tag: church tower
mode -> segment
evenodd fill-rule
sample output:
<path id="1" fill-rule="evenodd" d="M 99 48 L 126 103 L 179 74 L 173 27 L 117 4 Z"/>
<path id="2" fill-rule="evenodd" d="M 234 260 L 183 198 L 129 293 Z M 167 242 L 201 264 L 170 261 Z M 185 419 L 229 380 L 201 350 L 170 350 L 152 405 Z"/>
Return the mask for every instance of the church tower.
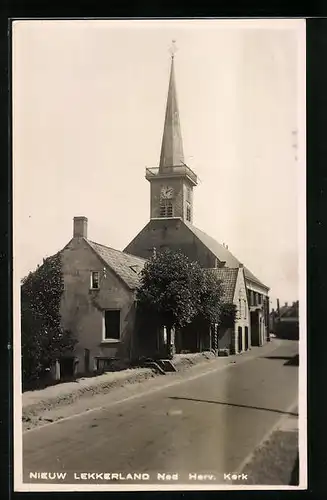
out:
<path id="1" fill-rule="evenodd" d="M 174 57 L 175 51 L 173 46 L 171 53 L 171 63 L 169 84 L 160 159 L 158 168 L 146 168 L 146 178 L 150 183 L 151 192 L 150 197 L 150 219 L 156 219 L 179 218 L 190 223 L 193 223 L 193 187 L 197 185 L 197 176 L 184 162 L 183 145 L 180 124 L 175 80 L 174 61 Z"/>
<path id="2" fill-rule="evenodd" d="M 264 304 L 269 304 L 268 294 L 270 289 L 256 278 L 254 274 L 240 264 L 237 258 L 223 245 L 193 225 L 193 189 L 197 184 L 197 175 L 184 163 L 183 145 L 180 124 L 175 82 L 174 65 L 174 51 L 172 51 L 169 85 L 160 158 L 158 168 L 146 168 L 146 179 L 150 182 L 151 194 L 151 203 L 150 220 L 125 248 L 124 252 L 147 259 L 151 258 L 159 252 L 169 249 L 173 251 L 181 251 L 192 262 L 197 261 L 202 268 L 218 268 L 217 272 L 223 269 L 222 274 L 225 284 L 230 288 L 230 277 L 235 275 L 237 280 L 235 286 L 240 287 L 241 276 L 249 293 L 261 296 L 261 313 L 256 305 L 256 316 L 247 308 L 248 313 L 236 322 L 230 341 L 229 348 L 236 352 L 244 350 L 242 346 L 261 345 L 263 337 L 268 331 L 267 309 L 265 313 Z M 190 346 L 186 339 L 185 349 L 189 350 Z M 237 293 L 238 308 L 240 303 Z"/>

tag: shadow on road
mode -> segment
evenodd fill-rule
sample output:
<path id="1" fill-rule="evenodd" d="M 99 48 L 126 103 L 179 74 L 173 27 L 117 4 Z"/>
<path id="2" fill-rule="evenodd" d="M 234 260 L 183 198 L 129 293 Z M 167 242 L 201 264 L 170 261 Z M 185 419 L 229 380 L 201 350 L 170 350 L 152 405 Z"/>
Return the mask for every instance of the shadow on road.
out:
<path id="1" fill-rule="evenodd" d="M 294 356 L 262 356 L 261 359 L 281 360 L 285 360 L 284 366 L 299 366 L 299 356 L 298 354 Z"/>
<path id="2" fill-rule="evenodd" d="M 297 355 L 293 357 L 284 364 L 287 366 L 299 366 L 299 355 Z"/>
<path id="3" fill-rule="evenodd" d="M 201 402 L 205 403 L 222 405 L 234 407 L 246 408 L 255 410 L 272 412 L 287 415 L 294 416 L 298 417 L 298 413 L 294 412 L 290 412 L 276 409 L 265 408 L 261 407 L 247 405 L 237 404 L 222 402 L 218 401 L 206 400 L 191 398 L 172 396 L 168 399 L 179 400 L 184 400 L 188 401 Z"/>

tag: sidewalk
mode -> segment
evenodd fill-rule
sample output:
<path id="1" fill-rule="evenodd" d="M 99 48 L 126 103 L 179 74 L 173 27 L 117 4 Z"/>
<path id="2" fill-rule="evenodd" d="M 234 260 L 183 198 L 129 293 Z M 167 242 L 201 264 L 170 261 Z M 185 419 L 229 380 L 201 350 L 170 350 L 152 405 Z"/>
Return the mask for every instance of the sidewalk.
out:
<path id="1" fill-rule="evenodd" d="M 110 372 L 100 375 L 92 377 L 82 377 L 71 382 L 64 382 L 39 390 L 27 391 L 22 394 L 23 415 L 28 413 L 32 415 L 49 407 L 66 405 L 71 403 L 84 396 L 89 397 L 96 394 L 105 394 L 114 389 L 122 387 L 128 384 L 136 383 L 158 376 L 157 372 L 150 368 L 134 368 L 120 371 Z M 180 355 L 174 356 L 173 363 L 177 371 L 180 372 L 196 365 L 210 362 L 218 359 L 212 353 L 205 352 L 199 353 Z"/>
<path id="2" fill-rule="evenodd" d="M 282 485 L 299 486 L 299 449 L 298 426 L 298 408 L 296 405 L 279 423 L 267 438 L 257 448 L 248 462 L 243 467 L 241 472 L 248 477 L 240 484 L 271 485 Z"/>
<path id="3" fill-rule="evenodd" d="M 37 415 L 41 412 L 56 408 L 69 405 L 78 401 L 83 398 L 88 398 L 98 395 L 104 395 L 117 389 L 126 387 L 159 377 L 163 378 L 164 384 L 166 377 L 172 377 L 181 376 L 185 371 L 201 369 L 205 366 L 209 368 L 219 365 L 223 367 L 231 364 L 245 361 L 274 350 L 278 345 L 278 341 L 274 340 L 273 342 L 268 343 L 261 347 L 255 347 L 245 353 L 224 357 L 217 357 L 208 352 L 176 355 L 172 360 L 177 372 L 164 376 L 158 374 L 150 368 L 139 368 L 107 373 L 98 376 L 78 379 L 72 382 L 61 383 L 41 390 L 28 391 L 22 394 L 22 412 L 23 420 Z"/>

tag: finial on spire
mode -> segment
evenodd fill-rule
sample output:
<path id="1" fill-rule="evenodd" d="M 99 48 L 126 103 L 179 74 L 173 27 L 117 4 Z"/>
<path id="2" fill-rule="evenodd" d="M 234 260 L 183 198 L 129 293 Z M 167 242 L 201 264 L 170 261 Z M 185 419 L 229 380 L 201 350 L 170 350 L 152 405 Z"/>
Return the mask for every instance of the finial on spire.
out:
<path id="1" fill-rule="evenodd" d="M 171 58 L 174 59 L 175 54 L 177 51 L 178 50 L 176 46 L 176 40 L 172 40 L 172 44 L 170 48 L 170 50 Z"/>

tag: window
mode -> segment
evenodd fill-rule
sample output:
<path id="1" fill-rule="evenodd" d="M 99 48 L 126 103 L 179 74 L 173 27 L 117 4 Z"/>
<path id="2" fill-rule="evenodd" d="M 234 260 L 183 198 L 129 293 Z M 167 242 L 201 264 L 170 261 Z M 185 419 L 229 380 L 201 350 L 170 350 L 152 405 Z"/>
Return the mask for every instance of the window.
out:
<path id="1" fill-rule="evenodd" d="M 187 202 L 186 207 L 186 219 L 187 221 L 191 221 L 191 208 L 190 203 Z"/>
<path id="2" fill-rule="evenodd" d="M 240 298 L 239 299 L 239 316 L 238 316 L 240 320 L 242 317 L 242 302 Z"/>
<path id="3" fill-rule="evenodd" d="M 191 188 L 187 187 L 186 190 L 186 198 L 189 203 L 191 200 Z"/>
<path id="4" fill-rule="evenodd" d="M 162 199 L 160 203 L 160 217 L 172 217 L 173 215 L 173 210 L 172 201 L 168 199 Z"/>
<path id="5" fill-rule="evenodd" d="M 120 338 L 120 310 L 106 310 L 104 313 L 104 329 L 103 340 L 119 340 Z"/>
<path id="6" fill-rule="evenodd" d="M 100 273 L 96 271 L 92 271 L 91 274 L 91 289 L 99 289 L 100 287 Z"/>
<path id="7" fill-rule="evenodd" d="M 261 305 L 262 303 L 262 296 L 259 292 L 258 294 L 258 304 Z"/>
<path id="8" fill-rule="evenodd" d="M 244 304 L 244 318 L 246 321 L 247 317 L 247 304 L 245 299 L 243 300 Z"/>

